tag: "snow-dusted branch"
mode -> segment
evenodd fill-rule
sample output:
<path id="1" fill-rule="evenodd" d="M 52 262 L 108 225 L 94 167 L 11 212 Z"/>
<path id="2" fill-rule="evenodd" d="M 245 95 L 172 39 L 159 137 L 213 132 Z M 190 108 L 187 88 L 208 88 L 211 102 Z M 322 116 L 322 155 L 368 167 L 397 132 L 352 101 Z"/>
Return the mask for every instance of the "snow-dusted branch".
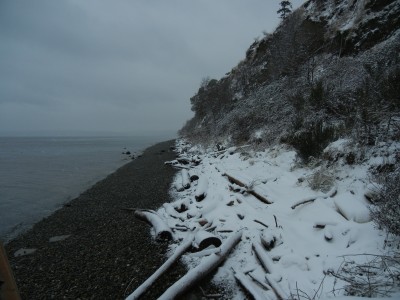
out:
<path id="1" fill-rule="evenodd" d="M 262 295 L 259 291 L 245 275 L 245 274 L 235 269 L 234 271 L 235 273 L 234 275 L 236 279 L 247 291 L 255 300 L 267 300 L 267 298 Z"/>
<path id="2" fill-rule="evenodd" d="M 250 188 L 249 185 L 238 179 L 229 174 L 226 173 L 222 175 L 225 176 L 226 176 L 230 182 L 234 183 L 239 186 L 245 188 L 247 193 L 251 194 L 259 200 L 267 204 L 272 204 L 273 202 L 264 196 L 255 188 Z"/>
<path id="3" fill-rule="evenodd" d="M 174 254 L 154 273 L 142 284 L 131 294 L 125 300 L 132 300 L 137 299 L 146 292 L 155 281 L 171 267 L 173 263 L 174 263 L 180 258 L 182 254 L 186 252 L 189 247 L 191 247 L 192 242 L 194 238 L 193 234 L 190 234 L 182 243 L 181 245 L 176 248 Z"/>
<path id="4" fill-rule="evenodd" d="M 242 236 L 242 232 L 237 232 L 229 237 L 221 246 L 219 252 L 211 255 L 208 257 L 204 258 L 202 262 L 198 266 L 191 270 L 185 275 L 176 282 L 169 288 L 160 296 L 159 300 L 167 300 L 174 299 L 185 292 L 203 278 L 214 270 L 218 265 L 224 261 L 230 252 L 240 241 Z"/>

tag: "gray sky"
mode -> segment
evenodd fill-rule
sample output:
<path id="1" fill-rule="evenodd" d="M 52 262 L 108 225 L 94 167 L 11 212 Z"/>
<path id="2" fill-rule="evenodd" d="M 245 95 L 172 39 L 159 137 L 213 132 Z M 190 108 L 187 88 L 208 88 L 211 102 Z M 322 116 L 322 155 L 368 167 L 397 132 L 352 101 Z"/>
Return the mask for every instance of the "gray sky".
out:
<path id="1" fill-rule="evenodd" d="M 19 134 L 96 132 L 136 134 L 163 131 L 177 131 L 192 115 L 189 98 L 195 94 L 203 77 L 220 78 L 244 58 L 246 50 L 257 36 L 262 36 L 263 31 L 272 32 L 279 22 L 277 12 L 279 0 L 33 0 L 0 0 L 0 134 Z M 292 1 L 294 7 L 298 7 L 304 0 Z"/>

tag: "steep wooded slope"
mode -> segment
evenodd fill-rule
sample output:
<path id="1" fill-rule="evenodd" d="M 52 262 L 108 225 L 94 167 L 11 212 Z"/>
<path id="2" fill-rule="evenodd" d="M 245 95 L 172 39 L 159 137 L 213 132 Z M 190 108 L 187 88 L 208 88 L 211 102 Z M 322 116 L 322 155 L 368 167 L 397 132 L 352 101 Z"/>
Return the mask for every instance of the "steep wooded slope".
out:
<path id="1" fill-rule="evenodd" d="M 400 77 L 400 0 L 310 0 L 294 12 L 272 33 L 253 43 L 247 51 L 245 59 L 220 80 L 204 80 L 196 95 L 191 98 L 192 108 L 196 115 L 182 128 L 180 133 L 196 142 L 229 142 L 235 144 L 251 142 L 266 143 L 284 142 L 295 146 L 302 156 L 318 155 L 326 144 L 340 136 L 350 135 L 365 144 L 383 140 L 399 138 L 400 89 L 398 84 Z"/>

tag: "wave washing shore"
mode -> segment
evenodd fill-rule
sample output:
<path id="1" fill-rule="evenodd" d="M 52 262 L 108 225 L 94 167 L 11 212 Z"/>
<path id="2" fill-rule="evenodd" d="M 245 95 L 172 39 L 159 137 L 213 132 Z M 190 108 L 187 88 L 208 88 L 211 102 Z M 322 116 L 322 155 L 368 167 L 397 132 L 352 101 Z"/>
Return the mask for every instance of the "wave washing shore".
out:
<path id="1" fill-rule="evenodd" d="M 123 209 L 128 207 L 156 209 L 166 202 L 170 201 L 169 194 L 170 186 L 176 171 L 163 163 L 176 157 L 170 149 L 174 142 L 170 141 L 157 144 L 147 149 L 141 157 L 125 165 L 70 202 L 64 207 L 38 223 L 30 230 L 7 244 L 6 249 L 23 299 L 122 299 L 151 275 L 164 261 L 168 244 L 156 243 L 150 235 L 148 225 L 136 219 L 131 212 Z M 182 265 L 176 266 L 147 293 L 144 299 L 155 299 L 186 271 Z"/>
<path id="2" fill-rule="evenodd" d="M 76 197 L 96 182 L 130 161 L 132 157 L 121 153 L 128 151 L 133 152 L 141 151 L 155 142 L 157 138 L 151 137 L 126 137 L 0 137 L 0 240 L 7 241 L 27 229 L 33 224 L 62 206 L 62 204 Z"/>

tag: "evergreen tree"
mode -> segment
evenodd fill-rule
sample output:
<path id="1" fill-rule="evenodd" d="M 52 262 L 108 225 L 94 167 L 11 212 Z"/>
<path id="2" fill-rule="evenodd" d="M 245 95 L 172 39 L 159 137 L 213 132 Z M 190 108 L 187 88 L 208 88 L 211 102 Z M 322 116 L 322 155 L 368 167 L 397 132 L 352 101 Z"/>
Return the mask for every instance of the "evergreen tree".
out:
<path id="1" fill-rule="evenodd" d="M 276 12 L 279 14 L 280 14 L 280 18 L 285 19 L 292 11 L 292 5 L 290 1 L 281 1 L 280 4 L 281 8 Z"/>

